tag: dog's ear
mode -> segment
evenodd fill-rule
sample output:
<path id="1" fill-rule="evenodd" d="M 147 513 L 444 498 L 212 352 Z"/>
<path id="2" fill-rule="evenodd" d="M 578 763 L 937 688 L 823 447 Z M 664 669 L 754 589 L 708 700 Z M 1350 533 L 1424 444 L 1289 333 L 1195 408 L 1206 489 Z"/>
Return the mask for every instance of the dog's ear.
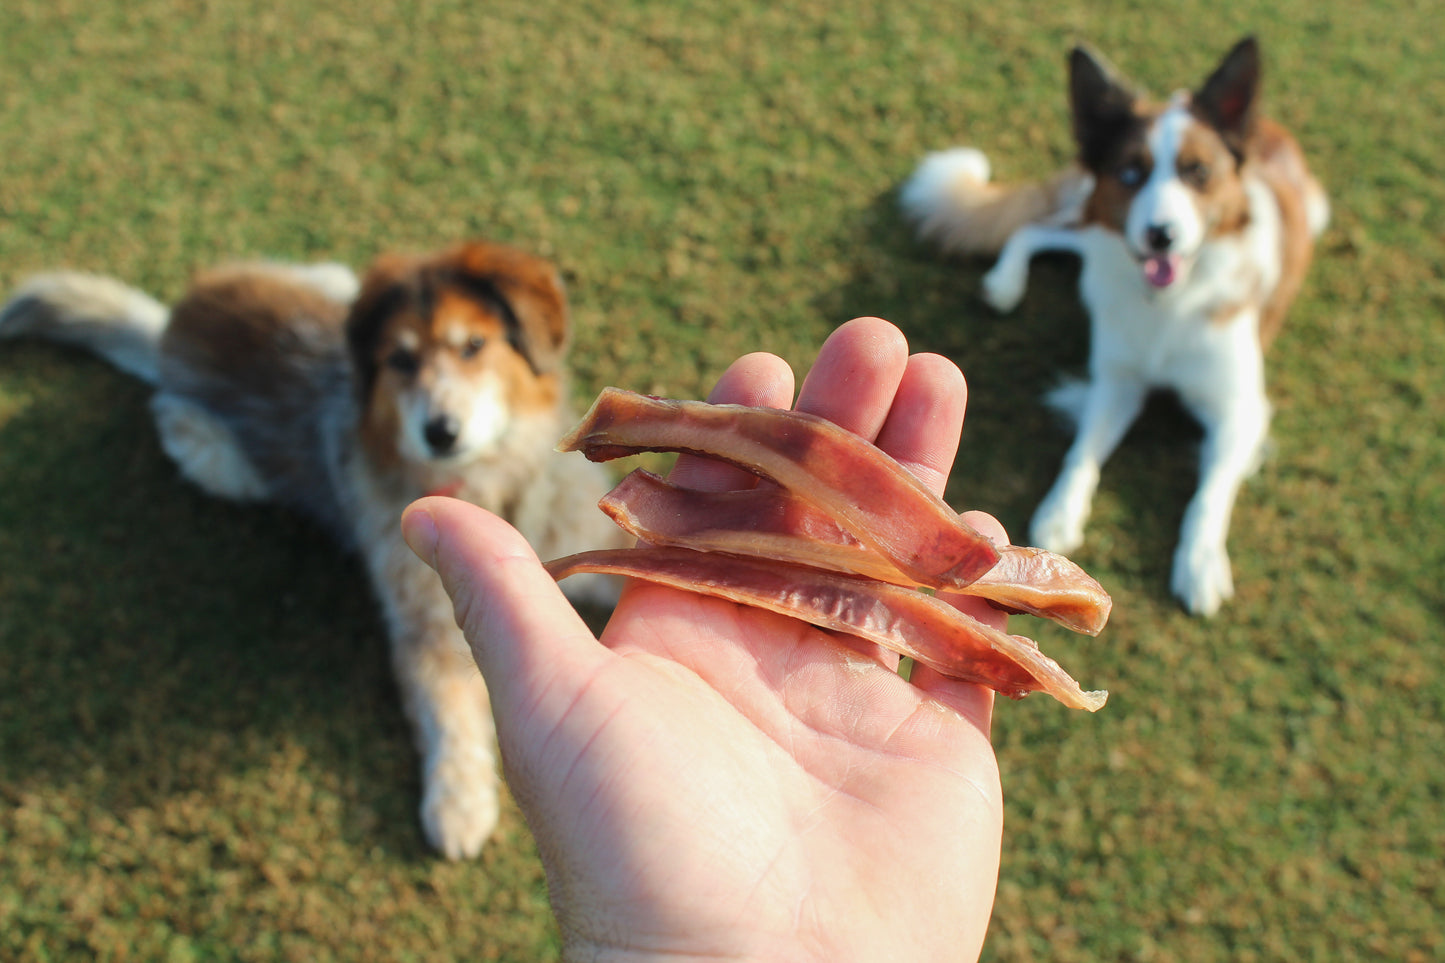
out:
<path id="1" fill-rule="evenodd" d="M 1250 35 L 1238 42 L 1229 52 L 1193 98 L 1195 110 L 1220 133 L 1230 150 L 1241 159 L 1254 130 L 1256 114 L 1255 108 L 1260 84 L 1261 62 L 1258 42 Z"/>
<path id="2" fill-rule="evenodd" d="M 1139 95 L 1103 58 L 1086 46 L 1078 45 L 1070 53 L 1070 99 L 1073 121 L 1073 129 L 1081 161 L 1087 169 L 1097 171 L 1106 158 L 1110 147 L 1134 121 L 1134 107 Z"/>
<path id="3" fill-rule="evenodd" d="M 548 261 L 517 249 L 489 243 L 475 242 L 463 245 L 457 251 L 454 263 L 466 280 L 472 284 L 493 291 L 510 314 L 513 344 L 538 374 L 554 373 L 560 367 L 568 346 L 571 328 L 568 304 L 562 279 L 554 266 Z"/>
<path id="4" fill-rule="evenodd" d="M 396 254 L 387 254 L 377 258 L 370 264 L 362 282 L 361 289 L 348 314 L 345 331 L 348 350 L 356 380 L 357 395 L 364 401 L 369 396 L 377 375 L 376 343 L 388 319 L 400 309 L 403 304 L 414 297 L 417 258 Z"/>

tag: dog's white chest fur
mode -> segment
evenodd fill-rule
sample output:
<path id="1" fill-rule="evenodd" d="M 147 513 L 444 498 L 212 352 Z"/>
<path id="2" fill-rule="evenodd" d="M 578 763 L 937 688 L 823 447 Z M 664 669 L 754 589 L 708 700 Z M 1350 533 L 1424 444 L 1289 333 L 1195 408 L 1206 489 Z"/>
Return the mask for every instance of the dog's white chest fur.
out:
<path id="1" fill-rule="evenodd" d="M 1126 377 L 1179 392 L 1190 407 L 1217 408 L 1221 399 L 1263 383 L 1258 327 L 1261 304 L 1278 282 L 1279 217 L 1275 203 L 1261 184 L 1250 186 L 1251 225 L 1240 234 L 1205 242 L 1187 277 L 1171 288 L 1155 289 L 1142 280 L 1138 264 L 1120 235 L 1096 226 L 1079 231 L 1078 250 L 1083 260 L 1079 291 L 1091 317 L 1092 344 L 1091 371 L 1095 376 Z"/>

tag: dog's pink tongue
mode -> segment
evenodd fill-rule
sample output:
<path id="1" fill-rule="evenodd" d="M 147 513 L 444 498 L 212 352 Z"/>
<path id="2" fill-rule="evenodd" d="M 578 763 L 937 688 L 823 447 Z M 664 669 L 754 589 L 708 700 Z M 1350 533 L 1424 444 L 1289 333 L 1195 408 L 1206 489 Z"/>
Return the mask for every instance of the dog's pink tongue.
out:
<path id="1" fill-rule="evenodd" d="M 1174 282 L 1177 276 L 1180 260 L 1177 255 L 1156 255 L 1146 259 L 1144 263 L 1144 274 L 1148 283 L 1157 288 L 1165 288 Z"/>

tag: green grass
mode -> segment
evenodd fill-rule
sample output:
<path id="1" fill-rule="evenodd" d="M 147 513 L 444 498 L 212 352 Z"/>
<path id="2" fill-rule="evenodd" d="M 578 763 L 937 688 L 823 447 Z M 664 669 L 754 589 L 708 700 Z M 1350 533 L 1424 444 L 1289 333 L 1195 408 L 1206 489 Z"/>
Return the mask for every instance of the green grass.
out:
<path id="1" fill-rule="evenodd" d="M 1115 594 L 1115 620 L 1097 642 L 1024 622 L 1085 684 L 1113 690 L 1107 709 L 1089 717 L 1041 699 L 999 706 L 996 733 L 1008 801 L 1002 876 L 988 960 L 1438 960 L 1442 938 L 1445 550 L 1444 260 L 1445 96 L 1435 11 L 1417 3 L 1199 3 L 826 3 L 274 2 L 11 0 L 0 15 L 0 284 L 61 264 L 110 273 L 171 298 L 194 266 L 246 254 L 360 263 L 384 248 L 427 248 L 472 234 L 517 243 L 557 259 L 575 300 L 578 400 L 605 384 L 696 397 L 736 354 L 766 348 L 804 368 L 828 330 L 860 313 L 896 320 L 918 347 L 951 355 L 971 379 L 971 408 L 951 500 L 994 512 L 1020 537 L 1067 444 L 1036 399 L 1058 372 L 1081 366 L 1087 348 L 1069 260 L 1044 260 L 1017 315 L 998 319 L 977 298 L 983 263 L 947 263 L 916 244 L 896 213 L 894 191 L 923 151 L 967 141 L 987 148 L 1001 177 L 1040 176 L 1068 157 L 1063 64 L 1068 45 L 1086 38 L 1157 93 L 1197 82 L 1239 34 L 1258 31 L 1266 47 L 1270 111 L 1298 132 L 1336 204 L 1313 274 L 1270 361 L 1275 453 L 1237 505 L 1231 541 L 1239 598 L 1212 622 L 1189 619 L 1167 595 L 1167 564 L 1194 470 L 1193 427 L 1169 407 L 1151 409 L 1107 469 L 1081 562 Z M 452 866 L 430 856 L 417 828 L 415 762 L 387 669 L 384 638 L 357 566 L 288 515 L 209 500 L 181 483 L 155 443 L 142 388 L 90 359 L 42 346 L 5 344 L 0 361 L 0 959 L 553 959 L 558 949 L 536 853 L 514 806 L 480 862 Z"/>

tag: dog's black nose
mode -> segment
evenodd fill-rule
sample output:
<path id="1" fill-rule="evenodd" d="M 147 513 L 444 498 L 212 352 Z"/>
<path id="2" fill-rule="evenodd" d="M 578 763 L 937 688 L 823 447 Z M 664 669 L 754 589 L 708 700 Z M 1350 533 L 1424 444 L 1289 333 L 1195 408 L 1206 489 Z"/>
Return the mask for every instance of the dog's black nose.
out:
<path id="1" fill-rule="evenodd" d="M 1171 248 L 1175 238 L 1173 227 L 1167 224 L 1160 224 L 1156 225 L 1150 225 L 1146 228 L 1145 237 L 1146 243 L 1152 253 L 1165 253 Z"/>
<path id="2" fill-rule="evenodd" d="M 460 434 L 461 427 L 459 421 L 451 415 L 443 414 L 435 417 L 428 421 L 424 430 L 424 438 L 435 454 L 442 455 L 448 453 L 454 446 Z"/>

